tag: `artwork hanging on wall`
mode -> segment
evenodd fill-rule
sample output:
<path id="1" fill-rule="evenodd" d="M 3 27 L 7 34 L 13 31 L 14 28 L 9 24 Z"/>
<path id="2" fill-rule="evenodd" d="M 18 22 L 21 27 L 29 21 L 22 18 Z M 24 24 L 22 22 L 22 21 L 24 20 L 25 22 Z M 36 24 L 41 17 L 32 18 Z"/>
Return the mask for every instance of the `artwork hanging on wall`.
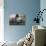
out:
<path id="1" fill-rule="evenodd" d="M 26 16 L 22 15 L 24 16 L 21 16 L 18 14 L 14 15 L 11 15 L 9 18 L 9 25 L 25 25 L 26 20 Z"/>

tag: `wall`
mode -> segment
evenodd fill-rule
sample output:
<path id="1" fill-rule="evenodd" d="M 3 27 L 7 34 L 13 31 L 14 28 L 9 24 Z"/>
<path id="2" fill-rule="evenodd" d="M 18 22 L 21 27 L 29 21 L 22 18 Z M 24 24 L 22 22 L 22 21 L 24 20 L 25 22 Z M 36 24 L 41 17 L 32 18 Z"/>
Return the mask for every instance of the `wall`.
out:
<path id="1" fill-rule="evenodd" d="M 4 41 L 4 13 L 3 2 L 5 0 L 0 0 L 0 42 Z"/>
<path id="2" fill-rule="evenodd" d="M 46 9 L 46 0 L 41 0 L 40 3 L 40 7 L 41 11 L 44 9 Z M 46 11 L 44 11 L 42 16 L 43 18 L 43 23 L 41 20 L 40 25 L 46 26 Z"/>
<path id="3" fill-rule="evenodd" d="M 5 40 L 10 41 L 17 41 L 21 38 L 25 36 L 28 32 L 32 30 L 32 22 L 35 16 L 36 17 L 38 15 L 34 14 L 40 10 L 40 0 L 4 0 L 5 4 L 4 2 L 4 36 Z M 17 12 L 22 14 L 26 14 L 25 15 L 27 19 L 26 20 L 26 25 L 23 25 L 19 26 L 21 25 L 17 26 L 19 25 L 14 26 L 10 26 L 8 22 L 9 21 L 9 17 L 11 13 L 15 13 L 16 15 Z"/>

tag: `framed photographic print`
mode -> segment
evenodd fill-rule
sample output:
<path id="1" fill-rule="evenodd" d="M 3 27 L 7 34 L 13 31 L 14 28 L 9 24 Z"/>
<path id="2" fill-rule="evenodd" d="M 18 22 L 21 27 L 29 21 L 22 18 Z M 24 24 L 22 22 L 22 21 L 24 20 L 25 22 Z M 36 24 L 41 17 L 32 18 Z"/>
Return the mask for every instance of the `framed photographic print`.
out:
<path id="1" fill-rule="evenodd" d="M 14 15 L 11 15 L 9 18 L 9 25 L 25 25 L 26 19 L 26 17 L 25 16 L 21 16 L 18 14 Z"/>

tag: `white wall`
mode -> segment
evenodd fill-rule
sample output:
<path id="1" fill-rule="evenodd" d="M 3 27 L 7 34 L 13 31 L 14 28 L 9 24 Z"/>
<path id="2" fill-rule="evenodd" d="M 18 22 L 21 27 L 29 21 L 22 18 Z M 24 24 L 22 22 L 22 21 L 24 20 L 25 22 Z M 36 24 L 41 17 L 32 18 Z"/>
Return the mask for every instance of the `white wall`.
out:
<path id="1" fill-rule="evenodd" d="M 0 0 L 0 42 L 4 41 L 4 10 L 3 6 L 4 6 L 3 0 Z"/>

